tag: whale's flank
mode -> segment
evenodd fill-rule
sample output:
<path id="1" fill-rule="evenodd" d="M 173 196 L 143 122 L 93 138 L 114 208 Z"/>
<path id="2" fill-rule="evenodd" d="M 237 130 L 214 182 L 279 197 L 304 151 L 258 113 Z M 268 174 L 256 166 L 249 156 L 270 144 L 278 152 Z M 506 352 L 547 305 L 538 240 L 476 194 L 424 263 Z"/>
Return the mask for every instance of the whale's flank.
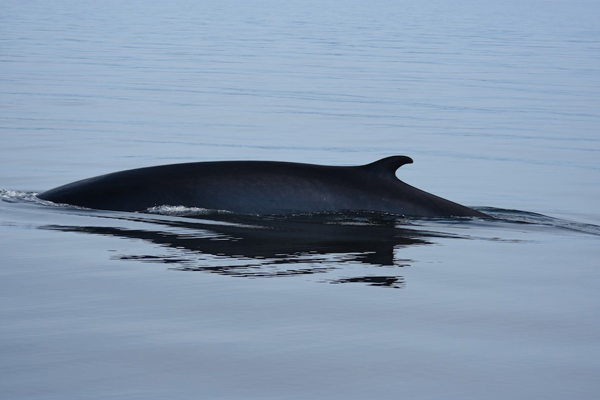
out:
<path id="1" fill-rule="evenodd" d="M 348 211 L 372 211 L 422 217 L 473 216 L 484 217 L 483 213 L 420 190 L 405 183 L 396 177 L 395 171 L 402 166 L 414 162 L 408 156 L 392 156 L 361 166 L 334 166 L 268 161 L 228 161 L 175 164 L 122 171 L 85 179 L 58 187 L 39 194 L 39 198 L 53 202 L 97 209 L 121 211 L 145 211 L 152 207 L 165 205 L 193 207 L 229 211 L 242 214 L 283 214 Z"/>

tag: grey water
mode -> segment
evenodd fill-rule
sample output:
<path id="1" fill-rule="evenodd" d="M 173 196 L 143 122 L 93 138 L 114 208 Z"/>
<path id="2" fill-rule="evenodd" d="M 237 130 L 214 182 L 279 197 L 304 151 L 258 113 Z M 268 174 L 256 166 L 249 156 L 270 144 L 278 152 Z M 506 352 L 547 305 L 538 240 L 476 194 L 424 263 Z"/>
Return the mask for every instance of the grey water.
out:
<path id="1" fill-rule="evenodd" d="M 600 393 L 600 211 L 600 3 L 591 0 L 451 1 L 206 1 L 3 1 L 0 7 L 0 397 L 4 399 L 508 399 L 593 399 Z M 423 219 L 370 213 L 296 216 L 242 216 L 165 205 L 141 214 L 82 209 L 38 200 L 34 194 L 76 180 L 119 170 L 170 163 L 222 160 L 282 160 L 334 165 L 360 165 L 397 153 L 416 160 L 396 172 L 399 178 L 424 190 L 489 213 L 494 219 Z"/>

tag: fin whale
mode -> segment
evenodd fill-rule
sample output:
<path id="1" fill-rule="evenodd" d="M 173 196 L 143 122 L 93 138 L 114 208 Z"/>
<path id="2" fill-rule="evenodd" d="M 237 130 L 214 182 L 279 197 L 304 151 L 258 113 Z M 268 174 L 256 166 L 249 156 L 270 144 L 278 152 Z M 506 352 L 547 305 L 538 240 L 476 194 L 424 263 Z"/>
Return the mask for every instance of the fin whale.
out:
<path id="1" fill-rule="evenodd" d="M 74 182 L 38 194 L 39 199 L 94 209 L 122 211 L 144 211 L 152 207 L 164 205 L 181 206 L 228 211 L 241 214 L 285 214 L 346 211 L 373 211 L 397 214 L 406 216 L 429 217 L 463 216 L 486 217 L 483 213 L 423 191 L 407 184 L 397 178 L 395 173 L 398 168 L 414 161 L 408 156 L 391 156 L 366 165 L 356 166 L 331 166 L 273 161 L 225 161 L 186 163 L 142 168 L 111 173 Z"/>

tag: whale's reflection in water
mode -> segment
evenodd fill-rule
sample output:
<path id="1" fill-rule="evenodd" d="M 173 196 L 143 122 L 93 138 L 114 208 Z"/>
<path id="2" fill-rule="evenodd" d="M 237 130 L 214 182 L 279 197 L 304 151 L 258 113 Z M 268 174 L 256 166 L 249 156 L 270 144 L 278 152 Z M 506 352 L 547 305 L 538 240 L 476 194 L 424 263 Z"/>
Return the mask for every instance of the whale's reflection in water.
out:
<path id="1" fill-rule="evenodd" d="M 242 216 L 229 214 L 184 216 L 114 213 L 106 212 L 95 215 L 112 223 L 94 226 L 46 225 L 40 228 L 60 231 L 92 234 L 142 240 L 154 244 L 146 254 L 121 254 L 113 258 L 167 264 L 170 269 L 185 271 L 199 271 L 239 277 L 260 278 L 315 274 L 321 274 L 358 265 L 373 267 L 369 269 L 367 275 L 347 276 L 343 272 L 336 277 L 322 280 L 331 283 L 349 283 L 358 282 L 380 287 L 400 288 L 404 286 L 404 278 L 398 274 L 400 268 L 410 265 L 412 260 L 397 258 L 397 250 L 408 246 L 429 245 L 436 238 L 449 237 L 462 238 L 456 235 L 424 230 L 414 221 L 376 213 L 344 213 L 275 217 Z"/>

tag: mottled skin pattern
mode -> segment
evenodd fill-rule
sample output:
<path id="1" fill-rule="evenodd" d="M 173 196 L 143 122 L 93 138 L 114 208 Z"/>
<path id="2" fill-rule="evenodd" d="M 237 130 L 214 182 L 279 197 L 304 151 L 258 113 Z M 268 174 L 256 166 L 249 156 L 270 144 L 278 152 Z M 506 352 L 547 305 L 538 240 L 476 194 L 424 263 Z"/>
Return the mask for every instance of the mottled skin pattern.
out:
<path id="1" fill-rule="evenodd" d="M 391 156 L 363 166 L 328 166 L 296 163 L 263 161 L 230 161 L 177 164 L 136 169 L 112 173 L 75 182 L 43 192 L 37 196 L 45 200 L 96 209 L 123 211 L 144 211 L 152 207 L 164 205 L 181 206 L 230 211 L 242 214 L 284 214 L 347 211 L 375 211 L 410 216 L 428 217 L 467 216 L 485 217 L 483 213 L 425 192 L 404 183 L 396 177 L 395 172 L 399 167 L 413 161 L 407 156 Z"/>

